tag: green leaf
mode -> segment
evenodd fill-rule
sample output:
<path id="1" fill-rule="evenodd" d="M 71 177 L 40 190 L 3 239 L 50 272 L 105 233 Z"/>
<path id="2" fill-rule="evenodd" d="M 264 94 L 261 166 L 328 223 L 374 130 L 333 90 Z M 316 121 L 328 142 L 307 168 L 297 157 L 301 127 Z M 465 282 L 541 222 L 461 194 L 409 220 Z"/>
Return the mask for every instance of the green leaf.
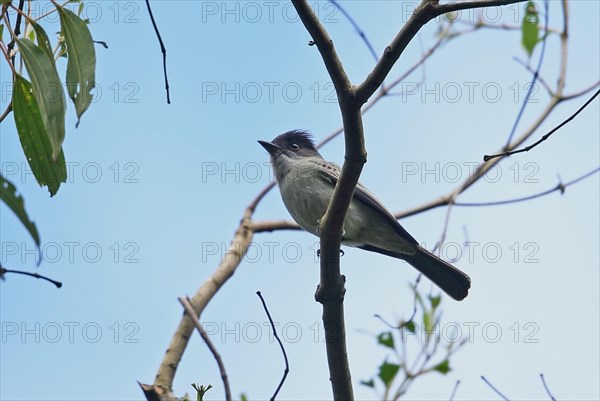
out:
<path id="1" fill-rule="evenodd" d="M 435 309 L 438 307 L 441 301 L 441 296 L 429 296 L 429 298 L 432 308 Z"/>
<path id="2" fill-rule="evenodd" d="M 203 401 L 203 397 L 206 392 L 213 387 L 212 386 L 210 383 L 208 386 L 205 387 L 204 385 L 197 386 L 199 385 L 195 383 L 191 383 L 192 387 L 197 391 L 197 401 Z"/>
<path id="3" fill-rule="evenodd" d="M 57 7 L 60 16 L 62 33 L 64 35 L 67 48 L 67 67 L 66 82 L 68 94 L 74 103 L 79 125 L 80 118 L 90 105 L 92 100 L 91 90 L 95 87 L 95 76 L 96 58 L 93 40 L 90 32 L 85 22 L 75 14 L 65 8 Z"/>
<path id="4" fill-rule="evenodd" d="M 36 23 L 32 20 L 28 21 L 34 29 L 37 39 L 38 46 L 44 51 L 51 60 L 54 58 L 51 44 L 45 31 L 40 25 Z"/>
<path id="5" fill-rule="evenodd" d="M 405 325 L 406 328 L 409 332 L 414 333 L 416 332 L 416 326 L 414 322 L 412 321 L 408 321 L 410 322 L 406 322 Z"/>
<path id="6" fill-rule="evenodd" d="M 383 332 L 385 333 L 380 333 L 377 337 L 378 343 L 389 348 L 394 349 L 395 349 L 394 341 L 393 336 L 391 332 Z"/>
<path id="7" fill-rule="evenodd" d="M 385 360 L 379 368 L 379 372 L 378 376 L 382 381 L 386 387 L 389 387 L 400 369 L 400 365 L 389 363 Z"/>
<path id="8" fill-rule="evenodd" d="M 373 379 L 371 379 L 367 381 L 360 381 L 360 385 L 361 384 L 365 386 L 373 388 L 375 387 L 375 383 Z"/>
<path id="9" fill-rule="evenodd" d="M 37 228 L 34 222 L 30 220 L 25 209 L 23 196 L 17 194 L 17 190 L 14 184 L 7 180 L 0 174 L 0 198 L 18 218 L 29 233 L 33 239 L 39 250 L 41 241 Z"/>
<path id="10" fill-rule="evenodd" d="M 47 127 L 44 123 L 39 105 L 32 91 L 32 84 L 18 74 L 14 83 L 12 99 L 13 112 L 16 126 L 22 147 L 30 167 L 38 183 L 42 186 L 47 186 L 51 195 L 55 195 L 61 183 L 66 182 L 67 174 L 64 155 L 61 148 L 55 160 L 53 156 L 53 150 L 47 132 Z"/>
<path id="11" fill-rule="evenodd" d="M 447 359 L 441 362 L 432 369 L 436 371 L 437 371 L 443 374 L 447 374 L 451 369 L 449 365 L 449 361 Z"/>
<path id="12" fill-rule="evenodd" d="M 30 78 L 34 96 L 39 109 L 40 115 L 52 148 L 52 159 L 57 161 L 60 154 L 65 133 L 65 111 L 66 107 L 62 85 L 57 72 L 54 60 L 48 57 L 47 53 L 28 39 L 16 39 L 19 48 Z"/>
<path id="13" fill-rule="evenodd" d="M 431 333 L 433 330 L 433 316 L 431 312 L 424 312 L 423 315 L 423 324 L 425 332 L 426 333 Z"/>
<path id="14" fill-rule="evenodd" d="M 536 5 L 533 1 L 529 1 L 525 8 L 525 14 L 522 23 L 522 44 L 528 54 L 530 58 L 536 45 L 540 42 L 539 33 L 539 18 Z"/>
<path id="15" fill-rule="evenodd" d="M 3 36 L 4 24 L 0 24 L 0 41 L 4 40 L 3 39 Z"/>
<path id="16" fill-rule="evenodd" d="M 241 401 L 248 401 L 248 398 L 246 394 L 245 393 L 241 393 L 240 397 Z"/>

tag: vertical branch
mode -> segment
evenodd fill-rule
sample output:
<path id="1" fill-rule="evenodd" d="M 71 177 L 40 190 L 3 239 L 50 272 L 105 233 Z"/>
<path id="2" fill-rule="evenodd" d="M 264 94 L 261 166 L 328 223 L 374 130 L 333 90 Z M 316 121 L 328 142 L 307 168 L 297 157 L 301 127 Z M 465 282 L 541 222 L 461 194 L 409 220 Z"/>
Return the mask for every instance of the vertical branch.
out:
<path id="1" fill-rule="evenodd" d="M 343 302 L 345 290 L 345 279 L 340 272 L 340 245 L 344 220 L 363 166 L 366 161 L 366 157 L 360 109 L 361 104 L 355 102 L 353 89 L 334 48 L 333 42 L 306 1 L 292 0 L 292 3 L 322 56 L 325 65 L 335 87 L 342 116 L 344 129 L 346 154 L 342 172 L 327 210 L 320 223 L 320 283 L 314 298 L 323 305 L 323 319 L 330 376 L 334 400 L 350 400 L 354 399 L 346 346 Z"/>
<path id="2" fill-rule="evenodd" d="M 435 17 L 447 12 L 471 8 L 509 4 L 525 0 L 480 0 L 440 5 L 438 0 L 423 0 L 411 17 L 396 36 L 372 71 L 362 84 L 356 87 L 351 84 L 335 50 L 332 40 L 308 4 L 306 0 L 291 0 L 305 27 L 310 34 L 319 51 L 336 90 L 344 127 L 345 141 L 345 159 L 340 176 L 327 210 L 320 223 L 320 247 L 321 252 L 320 281 L 315 297 L 323 306 L 323 315 L 329 367 L 334 399 L 339 400 L 353 400 L 353 394 L 346 348 L 343 303 L 345 289 L 344 285 L 345 279 L 340 272 L 339 252 L 344 221 L 363 167 L 366 162 L 366 153 L 361 112 L 361 107 L 380 86 L 406 47 L 422 26 Z"/>

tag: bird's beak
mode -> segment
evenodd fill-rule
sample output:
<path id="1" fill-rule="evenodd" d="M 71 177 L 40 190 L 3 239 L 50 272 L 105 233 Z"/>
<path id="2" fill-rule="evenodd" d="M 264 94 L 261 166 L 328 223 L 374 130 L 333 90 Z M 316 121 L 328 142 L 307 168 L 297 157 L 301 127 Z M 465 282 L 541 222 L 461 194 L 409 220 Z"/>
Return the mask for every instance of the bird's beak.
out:
<path id="1" fill-rule="evenodd" d="M 266 141 L 259 140 L 258 143 L 262 145 L 269 153 L 272 157 L 273 156 L 278 152 L 281 152 L 282 150 L 280 147 L 270 142 Z"/>

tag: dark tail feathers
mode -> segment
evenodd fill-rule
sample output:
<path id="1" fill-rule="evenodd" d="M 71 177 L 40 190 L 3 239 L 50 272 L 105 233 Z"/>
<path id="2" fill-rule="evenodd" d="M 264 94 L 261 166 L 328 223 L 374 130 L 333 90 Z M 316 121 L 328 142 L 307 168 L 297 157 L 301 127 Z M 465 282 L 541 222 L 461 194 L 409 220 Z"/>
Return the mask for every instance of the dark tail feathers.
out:
<path id="1" fill-rule="evenodd" d="M 468 291 L 470 287 L 470 278 L 464 273 L 421 247 L 418 247 L 416 253 L 411 255 L 402 254 L 402 258 L 422 273 L 445 292 L 456 300 L 462 300 L 468 295 Z"/>

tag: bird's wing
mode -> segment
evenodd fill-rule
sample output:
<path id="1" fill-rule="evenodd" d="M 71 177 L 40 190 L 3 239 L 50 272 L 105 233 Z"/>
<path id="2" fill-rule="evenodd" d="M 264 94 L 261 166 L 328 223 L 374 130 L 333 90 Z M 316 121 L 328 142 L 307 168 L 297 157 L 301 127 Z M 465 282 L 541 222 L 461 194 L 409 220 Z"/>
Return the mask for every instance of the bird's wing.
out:
<path id="1" fill-rule="evenodd" d="M 417 245 L 418 243 L 400 224 L 396 219 L 375 197 L 366 187 L 359 182 L 356 187 L 354 194 L 354 198 L 365 205 L 374 209 L 382 215 L 392 226 L 401 238 L 410 243 Z M 325 180 L 329 182 L 335 187 L 342 171 L 339 166 L 334 163 L 323 160 L 313 161 L 321 167 L 323 167 L 318 169 L 319 173 Z"/>

